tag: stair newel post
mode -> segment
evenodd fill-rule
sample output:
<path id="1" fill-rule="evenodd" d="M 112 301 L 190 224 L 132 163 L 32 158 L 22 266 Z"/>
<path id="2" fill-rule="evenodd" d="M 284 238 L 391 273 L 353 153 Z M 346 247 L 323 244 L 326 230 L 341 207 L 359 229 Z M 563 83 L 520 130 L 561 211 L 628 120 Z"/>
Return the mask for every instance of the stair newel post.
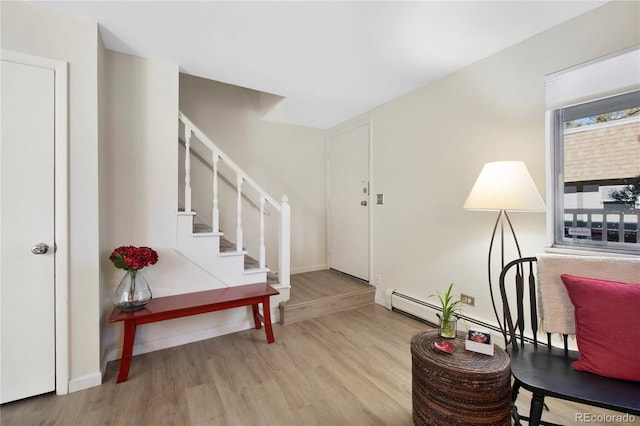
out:
<path id="1" fill-rule="evenodd" d="M 290 206 L 286 195 L 281 198 L 281 208 L 279 234 L 279 282 L 284 285 L 290 285 Z"/>
<path id="2" fill-rule="evenodd" d="M 266 260 L 265 237 L 265 225 L 264 214 L 265 198 L 262 194 L 260 197 L 260 242 L 259 265 L 260 268 L 266 268 Z"/>
<path id="3" fill-rule="evenodd" d="M 238 173 L 236 177 L 237 193 L 237 219 L 236 242 L 236 248 L 239 252 L 243 250 L 243 245 L 242 238 L 243 240 L 242 219 L 242 193 L 241 188 L 243 181 L 242 175 Z"/>
<path id="4" fill-rule="evenodd" d="M 218 193 L 218 167 L 219 157 L 218 153 L 214 151 L 212 154 L 213 174 L 213 197 L 212 220 L 212 232 L 219 232 L 219 216 Z"/>
<path id="5" fill-rule="evenodd" d="M 191 185 L 190 146 L 190 142 L 192 135 L 192 130 L 189 126 L 185 124 L 184 128 L 185 134 L 185 189 L 184 193 L 185 199 L 184 203 L 185 205 L 185 212 L 192 212 L 191 197 Z"/>

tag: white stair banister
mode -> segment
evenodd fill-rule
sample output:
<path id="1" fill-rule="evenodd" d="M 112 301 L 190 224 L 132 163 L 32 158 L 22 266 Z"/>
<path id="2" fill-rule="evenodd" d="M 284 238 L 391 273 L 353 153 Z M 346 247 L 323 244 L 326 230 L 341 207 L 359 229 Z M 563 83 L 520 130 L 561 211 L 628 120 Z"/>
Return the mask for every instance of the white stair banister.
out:
<path id="1" fill-rule="evenodd" d="M 192 207 L 191 204 L 191 183 L 190 146 L 190 142 L 192 134 L 191 129 L 186 123 L 184 128 L 185 134 L 185 189 L 184 198 L 185 212 L 191 212 Z"/>

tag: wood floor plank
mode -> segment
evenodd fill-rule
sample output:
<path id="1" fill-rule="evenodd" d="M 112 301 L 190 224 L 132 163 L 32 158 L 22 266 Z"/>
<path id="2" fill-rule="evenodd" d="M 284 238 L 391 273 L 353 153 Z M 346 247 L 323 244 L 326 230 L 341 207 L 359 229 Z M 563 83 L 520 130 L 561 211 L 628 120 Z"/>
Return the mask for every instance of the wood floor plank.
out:
<path id="1" fill-rule="evenodd" d="M 216 423 L 220 423 L 224 421 L 224 407 L 217 389 L 214 384 L 208 383 L 185 388 L 185 394 L 187 402 L 187 407 L 190 424 L 199 425 L 204 425 Z"/>
<path id="2" fill-rule="evenodd" d="M 50 394 L 5 404 L 0 407 L 0 422 L 3 426 L 60 425 L 96 426 L 107 425 L 242 425 L 290 426 L 307 425 L 412 425 L 412 417 L 410 340 L 412 336 L 429 328 L 426 324 L 388 310 L 378 305 L 370 305 L 289 325 L 274 324 L 276 343 L 266 344 L 262 330 L 249 330 L 134 357 L 128 382 L 115 384 L 118 362 L 108 363 L 103 385 L 63 396 Z M 547 403 L 551 411 L 542 416 L 561 424 L 576 424 L 576 414 L 585 412 L 597 415 L 619 414 L 549 398 Z M 527 412 L 530 396 L 523 390 L 517 404 L 521 412 Z M 597 425 L 622 423 L 593 422 Z"/>

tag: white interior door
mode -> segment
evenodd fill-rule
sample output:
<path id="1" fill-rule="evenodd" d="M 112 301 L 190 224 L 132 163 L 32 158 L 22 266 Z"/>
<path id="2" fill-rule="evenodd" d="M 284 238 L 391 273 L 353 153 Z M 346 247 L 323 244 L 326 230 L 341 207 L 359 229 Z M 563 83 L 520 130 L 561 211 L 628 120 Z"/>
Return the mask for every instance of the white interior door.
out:
<path id="1" fill-rule="evenodd" d="M 54 70 L 2 60 L 1 77 L 2 108 L 1 112 L 0 179 L 0 301 L 1 315 L 0 338 L 0 402 L 7 402 L 55 390 L 55 331 L 54 232 L 54 91 Z M 49 247 L 45 253 L 35 255 L 31 250 L 41 242 Z"/>
<path id="2" fill-rule="evenodd" d="M 331 268 L 354 276 L 369 282 L 369 130 L 369 125 L 367 124 L 329 138 L 329 264 Z"/>

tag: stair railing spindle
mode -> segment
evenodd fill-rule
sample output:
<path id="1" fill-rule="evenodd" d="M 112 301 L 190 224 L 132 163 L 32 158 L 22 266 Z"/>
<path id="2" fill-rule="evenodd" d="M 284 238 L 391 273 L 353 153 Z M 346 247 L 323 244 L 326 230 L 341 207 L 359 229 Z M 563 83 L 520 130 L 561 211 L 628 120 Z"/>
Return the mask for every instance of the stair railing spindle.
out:
<path id="1" fill-rule="evenodd" d="M 185 212 L 191 212 L 192 208 L 191 201 L 191 181 L 190 142 L 192 134 L 192 129 L 185 124 L 184 128 L 185 134 L 185 189 L 184 193 L 185 199 L 184 203 L 185 205 Z"/>
<path id="2" fill-rule="evenodd" d="M 243 176 L 238 173 L 236 178 L 237 192 L 237 219 L 236 242 L 236 247 L 237 251 L 243 251 L 243 246 L 242 213 L 242 193 L 241 188 L 243 181 Z"/>
<path id="3" fill-rule="evenodd" d="M 265 236 L 265 224 L 264 215 L 265 197 L 261 195 L 260 198 L 260 242 L 259 265 L 260 268 L 266 268 L 266 259 Z"/>
<path id="4" fill-rule="evenodd" d="M 218 193 L 218 169 L 219 155 L 216 151 L 212 152 L 213 176 L 213 197 L 212 220 L 212 232 L 219 232 L 219 216 Z"/>

